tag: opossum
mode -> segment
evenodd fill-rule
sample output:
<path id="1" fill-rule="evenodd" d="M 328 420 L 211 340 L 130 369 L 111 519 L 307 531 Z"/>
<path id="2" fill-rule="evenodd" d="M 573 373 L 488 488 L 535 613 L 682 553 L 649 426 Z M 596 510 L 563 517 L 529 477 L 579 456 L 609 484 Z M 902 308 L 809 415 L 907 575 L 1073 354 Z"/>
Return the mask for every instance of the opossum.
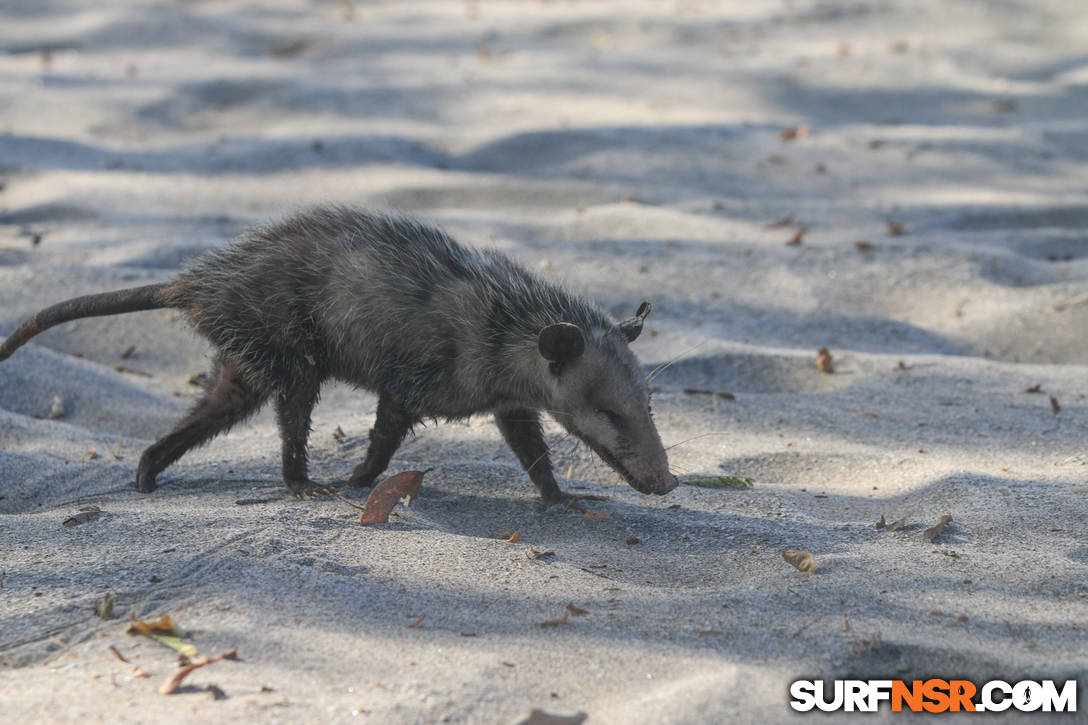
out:
<path id="1" fill-rule="evenodd" d="M 175 427 L 141 454 L 135 486 L 142 493 L 156 489 L 156 476 L 185 453 L 252 415 L 272 398 L 282 439 L 282 475 L 287 489 L 298 498 L 326 493 L 333 487 L 315 485 L 308 476 L 307 447 L 312 412 L 324 381 L 338 380 L 378 393 L 377 411 L 365 459 L 352 471 L 349 486 L 372 486 L 412 427 L 427 419 L 459 420 L 478 413 L 489 413 L 547 505 L 569 500 L 555 481 L 538 413 L 544 411 L 584 442 L 639 492 L 663 495 L 677 486 L 650 411 L 650 394 L 643 371 L 627 345 L 638 338 L 651 305 L 644 301 L 634 316 L 618 323 L 595 305 L 535 276 L 500 252 L 463 247 L 441 230 L 408 217 L 340 206 L 307 209 L 281 222 L 245 231 L 233 244 L 204 255 L 171 281 L 67 300 L 38 312 L 0 345 L 0 362 L 42 330 L 73 319 L 163 308 L 178 308 L 216 350 L 216 367 L 204 396 Z"/>

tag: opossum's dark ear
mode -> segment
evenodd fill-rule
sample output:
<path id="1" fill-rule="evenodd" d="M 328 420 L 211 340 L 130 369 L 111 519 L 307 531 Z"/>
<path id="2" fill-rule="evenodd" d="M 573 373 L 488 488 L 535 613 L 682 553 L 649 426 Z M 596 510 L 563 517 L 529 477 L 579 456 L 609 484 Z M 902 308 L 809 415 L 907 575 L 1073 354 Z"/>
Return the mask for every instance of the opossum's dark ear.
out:
<path id="1" fill-rule="evenodd" d="M 620 330 L 624 333 L 628 343 L 635 341 L 639 336 L 642 330 L 644 320 L 651 311 L 651 304 L 647 301 L 643 301 L 640 305 L 634 317 L 623 321 L 619 325 Z"/>
<path id="2" fill-rule="evenodd" d="M 554 364 L 562 364 L 577 358 L 583 354 L 585 347 L 585 341 L 581 330 L 578 326 L 568 323 L 558 323 L 547 326 L 538 335 L 538 349 L 543 358 Z"/>

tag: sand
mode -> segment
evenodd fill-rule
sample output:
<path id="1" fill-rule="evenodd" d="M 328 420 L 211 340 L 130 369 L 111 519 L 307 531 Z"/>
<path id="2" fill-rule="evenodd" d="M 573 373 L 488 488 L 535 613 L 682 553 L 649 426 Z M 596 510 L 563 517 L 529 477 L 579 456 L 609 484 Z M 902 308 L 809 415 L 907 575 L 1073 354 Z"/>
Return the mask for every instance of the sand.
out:
<path id="1" fill-rule="evenodd" d="M 278 437 L 268 411 L 169 468 L 152 496 L 131 489 L 140 451 L 169 428 L 198 394 L 188 377 L 207 368 L 210 349 L 168 310 L 70 323 L 40 336 L 0 366 L 0 722 L 513 722 L 536 707 L 601 723 L 788 722 L 788 684 L 797 678 L 1077 678 L 1088 707 L 1088 239 L 1088 12 L 1078 0 L 795 2 L 197 2 L 4 0 L 0 15 L 0 334 L 43 306 L 70 296 L 159 281 L 244 228 L 318 201 L 406 210 L 441 225 L 469 245 L 496 246 L 625 317 L 645 298 L 655 306 L 635 350 L 648 370 L 673 362 L 655 381 L 654 414 L 678 475 L 752 478 L 751 489 L 681 487 L 664 498 L 641 496 L 552 423 L 547 431 L 566 490 L 611 497 L 588 505 L 599 518 L 545 508 L 487 417 L 422 429 L 398 451 L 390 470 L 429 469 L 421 497 L 386 526 L 366 527 L 343 501 L 294 502 L 278 480 Z M 342 482 L 364 453 L 375 396 L 332 385 L 315 413 L 312 475 L 321 482 Z M 176 668 L 173 650 L 123 632 L 128 619 L 169 613 L 204 656 L 236 648 L 239 658 L 199 669 L 169 698 L 156 689 Z M 781 558 L 787 548 L 813 552 L 817 571 L 801 574 Z M 954 522 L 932 543 L 921 532 L 946 513 Z M 103 513 L 75 527 L 61 523 L 89 504 Z M 114 594 L 113 618 L 95 617 L 95 604 Z M 835 359 L 830 374 L 815 367 L 821 347 Z M 551 628 L 569 604 L 588 612 Z M 908 521 L 895 533 L 875 528 L 879 519 Z M 47 417 L 58 396 L 66 414 Z"/>

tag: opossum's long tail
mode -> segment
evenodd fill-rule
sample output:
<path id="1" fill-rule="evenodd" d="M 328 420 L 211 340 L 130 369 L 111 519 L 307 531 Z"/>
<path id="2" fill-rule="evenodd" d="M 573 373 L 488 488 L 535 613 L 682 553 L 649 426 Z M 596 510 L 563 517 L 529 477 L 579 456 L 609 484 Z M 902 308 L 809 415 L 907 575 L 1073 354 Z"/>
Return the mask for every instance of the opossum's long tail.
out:
<path id="1" fill-rule="evenodd" d="M 111 315 L 167 307 L 171 305 L 163 300 L 160 293 L 167 286 L 163 283 L 74 298 L 43 309 L 23 324 L 0 345 L 0 361 L 7 359 L 20 347 L 40 332 L 59 324 L 81 318 Z"/>

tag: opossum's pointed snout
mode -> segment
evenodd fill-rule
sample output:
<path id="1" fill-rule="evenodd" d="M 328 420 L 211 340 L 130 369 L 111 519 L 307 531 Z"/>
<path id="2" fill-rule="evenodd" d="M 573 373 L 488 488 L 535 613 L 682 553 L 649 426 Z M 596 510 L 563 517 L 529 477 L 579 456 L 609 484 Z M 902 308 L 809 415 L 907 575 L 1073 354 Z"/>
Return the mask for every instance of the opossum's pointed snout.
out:
<path id="1" fill-rule="evenodd" d="M 678 480 L 668 471 L 667 467 L 663 467 L 650 476 L 636 478 L 624 470 L 619 469 L 631 486 L 642 494 L 665 495 L 678 486 Z"/>
<path id="2" fill-rule="evenodd" d="M 655 481 L 641 490 L 645 493 L 650 493 L 656 495 L 664 495 L 675 489 L 678 485 L 677 479 L 665 468 L 658 473 Z"/>
<path id="3" fill-rule="evenodd" d="M 662 484 L 659 490 L 654 492 L 658 495 L 663 495 L 675 489 L 678 485 L 678 480 L 670 473 L 667 470 L 663 472 L 662 480 Z"/>

